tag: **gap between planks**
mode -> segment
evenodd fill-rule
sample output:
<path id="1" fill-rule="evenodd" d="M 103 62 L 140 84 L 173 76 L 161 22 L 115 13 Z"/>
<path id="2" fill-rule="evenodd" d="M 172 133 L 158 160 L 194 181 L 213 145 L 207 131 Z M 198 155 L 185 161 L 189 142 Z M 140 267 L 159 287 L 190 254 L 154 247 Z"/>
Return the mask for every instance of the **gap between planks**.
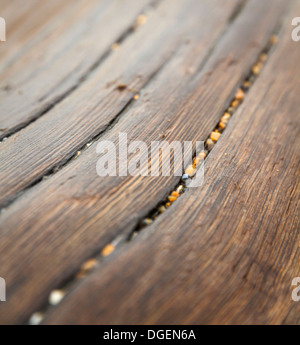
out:
<path id="1" fill-rule="evenodd" d="M 143 231 L 148 225 L 153 224 L 162 212 L 159 212 L 159 207 L 168 203 L 168 198 L 161 201 L 153 208 L 151 210 L 146 217 L 142 217 L 137 223 L 133 230 L 127 235 L 119 235 L 110 243 L 105 246 L 100 252 L 98 251 L 89 259 L 82 264 L 80 270 L 67 282 L 50 293 L 48 301 L 41 310 L 34 313 L 32 315 L 26 324 L 33 325 L 41 323 L 45 315 L 62 301 L 65 295 L 76 287 L 80 280 L 85 279 L 97 267 L 99 267 L 103 259 L 111 254 L 117 249 L 122 248 L 135 239 L 139 232 Z M 234 108 L 228 122 L 229 122 L 247 95 L 248 91 L 252 87 L 259 75 L 262 67 L 264 67 L 266 60 L 268 60 L 272 52 L 272 47 L 277 43 L 278 37 L 282 28 L 282 25 L 278 25 L 267 44 L 261 51 L 258 56 L 257 61 L 248 73 L 242 84 L 238 90 L 243 90 L 245 96 L 240 99 L 234 97 L 230 102 L 229 107 L 224 110 L 223 114 L 228 112 L 228 110 L 231 106 L 232 102 L 237 101 L 239 102 Z M 180 186 L 183 185 L 183 189 L 179 196 L 188 190 L 188 185 L 186 186 L 182 181 L 171 189 L 169 195 Z M 213 146 L 207 153 L 204 159 L 195 169 L 200 169 L 209 155 L 209 154 L 213 148 Z M 212 131 L 213 132 L 219 129 L 219 121 Z M 226 131 L 227 125 L 220 134 L 222 135 Z M 262 60 L 262 55 L 266 56 L 264 60 Z M 133 100 L 133 97 L 128 103 L 130 104 Z M 145 220 L 149 220 L 151 221 L 142 223 Z M 249 86 L 244 85 L 249 82 Z M 218 145 L 216 140 L 214 145 Z M 196 158 L 194 153 L 193 160 Z M 260 69 L 256 69 L 260 65 Z"/>
<path id="2" fill-rule="evenodd" d="M 68 165 L 72 161 L 77 158 L 84 151 L 100 138 L 117 123 L 122 116 L 129 108 L 134 101 L 135 95 L 141 93 L 143 89 L 147 87 L 163 69 L 167 65 L 172 62 L 172 60 L 185 42 L 181 42 L 165 61 L 152 73 L 139 90 L 132 90 L 132 96 L 121 109 L 105 126 L 106 127 L 92 137 L 87 138 L 83 144 L 75 149 L 66 156 L 57 164 L 51 167 L 45 172 L 34 180 L 27 186 L 19 190 L 0 205 L 0 214 L 8 207 L 12 205 L 19 197 L 44 180 L 49 178 Z M 79 82 L 57 99 L 57 102 L 51 104 L 41 111 L 39 116 L 31 120 L 17 130 L 11 133 L 1 140 L 0 143 L 33 123 L 60 103 L 92 76 L 93 72 L 99 67 L 113 54 L 113 50 L 110 47 L 99 59 L 95 64 L 91 66 L 87 72 L 81 78 Z M 224 36 L 234 22 L 240 15 L 248 0 L 241 0 L 233 9 L 232 13 L 228 19 L 228 23 L 223 31 L 218 37 L 203 59 L 195 72 L 192 76 L 191 80 L 194 80 L 202 71 L 213 53 L 215 48 Z M 137 26 L 137 18 L 119 38 L 115 43 L 120 44 L 136 32 Z M 155 9 L 162 0 L 154 0 L 141 12 L 141 16 L 147 8 Z"/>
<path id="3" fill-rule="evenodd" d="M 0 134 L 0 143 L 6 140 L 12 136 L 36 121 L 60 103 L 65 99 L 73 92 L 81 86 L 84 82 L 90 78 L 94 71 L 104 63 L 110 56 L 114 52 L 111 45 L 91 66 L 87 68 L 87 69 L 79 79 L 77 83 L 76 83 L 51 102 L 45 105 L 44 108 L 37 112 L 35 116 L 31 119 L 27 121 L 21 123 L 13 128 L 9 131 L 3 134 Z M 154 10 L 162 0 L 153 0 L 142 10 L 133 23 L 131 23 L 127 29 L 121 34 L 113 44 L 120 44 L 122 43 L 133 34 L 135 33 L 139 26 L 138 23 L 138 18 L 150 9 Z M 37 101 L 42 102 L 48 95 L 46 94 Z M 48 93 L 52 91 L 50 90 Z"/>
<path id="4" fill-rule="evenodd" d="M 238 85 L 233 86 L 235 87 L 231 89 L 233 90 L 239 85 L 241 80 L 242 80 L 244 76 L 244 72 L 245 74 L 246 72 L 248 68 L 248 66 L 246 70 L 245 68 L 245 72 L 243 71 L 241 71 L 243 77 L 238 78 L 240 81 L 236 84 Z M 254 56 L 253 54 L 253 59 L 255 59 L 255 55 L 256 56 L 258 52 L 257 50 Z M 264 43 L 267 39 L 267 36 L 265 41 L 264 39 Z M 76 268 L 76 266 L 74 270 L 75 272 Z M 222 108 L 225 109 L 223 108 L 224 106 L 223 104 Z M 222 102 L 224 103 L 228 102 L 226 101 L 227 102 Z M 170 187 L 171 186 L 167 187 L 170 188 Z M 103 244 L 100 245 L 103 246 Z M 214 121 L 216 121 L 215 119 Z M 151 206 L 150 204 L 149 206 Z M 77 264 L 79 264 L 78 262 Z M 227 100 L 227 97 L 226 98 Z M 226 107 L 226 104 L 225 105 Z M 219 111 L 218 112 L 219 114 Z M 99 248 L 98 249 L 99 251 Z"/>

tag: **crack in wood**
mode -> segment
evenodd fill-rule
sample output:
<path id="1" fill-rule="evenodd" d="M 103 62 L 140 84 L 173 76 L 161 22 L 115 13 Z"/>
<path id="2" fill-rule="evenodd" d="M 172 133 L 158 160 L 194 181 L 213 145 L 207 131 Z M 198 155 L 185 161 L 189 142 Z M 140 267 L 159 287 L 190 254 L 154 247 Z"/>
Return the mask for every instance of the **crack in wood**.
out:
<path id="1" fill-rule="evenodd" d="M 139 232 L 144 230 L 149 225 L 154 223 L 161 213 L 158 209 L 163 205 L 165 205 L 168 199 L 166 198 L 161 201 L 144 216 L 136 221 L 136 224 L 128 234 L 121 234 L 103 248 L 100 253 L 98 251 L 92 255 L 90 259 L 84 262 L 81 266 L 76 275 L 74 275 L 56 290 L 51 291 L 64 296 L 78 284 L 78 282 L 87 276 L 93 271 L 95 267 L 99 267 L 100 262 L 102 262 L 105 257 L 110 255 L 114 252 L 116 248 L 122 248 L 132 241 L 137 236 Z M 220 130 L 220 122 L 224 113 L 228 112 L 231 107 L 233 102 L 239 100 L 238 104 L 234 108 L 230 118 L 232 117 L 244 99 L 241 95 L 240 89 L 245 93 L 245 97 L 252 86 L 260 73 L 261 72 L 253 69 L 257 63 L 262 62 L 260 70 L 265 64 L 265 59 L 262 61 L 262 54 L 269 55 L 275 42 L 274 36 L 276 38 L 283 26 L 279 25 L 276 28 L 267 45 L 261 51 L 258 57 L 257 62 L 248 73 L 242 84 L 231 101 L 229 106 L 225 109 L 220 119 L 212 131 Z M 45 314 L 52 308 L 59 304 L 61 300 L 59 300 L 57 304 L 51 305 L 48 303 L 43 306 L 39 311 L 35 312 L 29 320 L 27 324 L 32 324 L 35 319 L 39 318 L 39 323 L 41 322 Z M 152 78 L 153 79 L 166 64 L 166 61 L 151 77 L 147 82 L 148 84 Z M 180 182 L 174 186 L 168 194 L 170 194 L 184 183 Z M 133 97 L 123 109 L 122 114 L 133 100 Z M 182 194 L 188 191 L 188 187 L 182 190 Z M 204 159 L 208 158 L 211 148 L 207 153 Z M 226 131 L 227 126 L 222 130 L 221 135 Z M 89 265 L 87 264 L 93 262 L 93 264 Z M 180 48 L 180 45 L 177 50 L 177 52 Z M 193 160 L 195 157 L 194 153 Z M 175 52 L 173 56 L 177 53 Z"/>
<path id="2" fill-rule="evenodd" d="M 98 140 L 118 123 L 121 118 L 135 101 L 136 100 L 135 95 L 142 92 L 142 90 L 148 86 L 159 74 L 172 60 L 180 50 L 184 43 L 180 43 L 177 47 L 173 52 L 171 52 L 167 59 L 164 60 L 149 77 L 141 87 L 140 90 L 128 90 L 133 93 L 130 98 L 112 120 L 108 122 L 102 130 L 94 136 L 87 139 L 84 144 L 78 147 L 61 161 L 60 164 L 50 168 L 46 173 L 39 177 L 31 183 L 25 188 L 21 190 L 8 200 L 0 206 L 0 212 L 4 209 L 10 206 L 22 195 L 29 190 L 44 180 L 48 179 L 54 175 L 59 171 L 65 167 L 72 161 L 77 158 L 87 149 L 95 142 Z"/>
<path id="3" fill-rule="evenodd" d="M 83 84 L 87 80 L 88 80 L 95 70 L 99 67 L 114 53 L 110 46 L 83 74 L 78 80 L 78 82 L 73 85 L 59 96 L 52 100 L 47 104 L 27 121 L 24 121 L 13 127 L 8 131 L 6 133 L 0 134 L 0 142 L 5 140 L 28 126 L 36 121 L 52 109 L 59 104 Z M 121 44 L 131 36 L 135 32 L 137 28 L 134 21 L 118 38 L 115 43 Z M 151 8 L 155 9 L 162 0 L 152 0 L 141 12 L 141 14 L 145 12 L 145 10 Z M 39 103 L 46 99 L 51 91 L 55 89 L 54 86 L 49 92 L 38 100 Z M 68 78 L 67 75 L 64 79 Z"/>

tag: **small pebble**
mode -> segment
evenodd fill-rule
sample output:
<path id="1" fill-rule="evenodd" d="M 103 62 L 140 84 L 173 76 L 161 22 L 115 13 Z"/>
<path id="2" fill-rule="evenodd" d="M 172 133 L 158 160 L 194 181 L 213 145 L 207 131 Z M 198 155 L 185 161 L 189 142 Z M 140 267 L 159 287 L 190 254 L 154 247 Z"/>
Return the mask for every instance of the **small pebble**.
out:
<path id="1" fill-rule="evenodd" d="M 202 160 L 206 157 L 207 153 L 203 151 L 199 153 L 198 157 Z"/>
<path id="2" fill-rule="evenodd" d="M 267 55 L 266 53 L 262 53 L 259 58 L 259 59 L 261 62 L 265 62 L 266 61 L 268 56 Z"/>
<path id="3" fill-rule="evenodd" d="M 213 147 L 214 145 L 214 143 L 212 139 L 207 139 L 206 143 L 206 147 L 209 152 Z"/>
<path id="4" fill-rule="evenodd" d="M 236 93 L 235 96 L 235 100 L 243 100 L 245 95 L 243 90 L 239 88 Z"/>
<path id="5" fill-rule="evenodd" d="M 111 47 L 112 50 L 115 51 L 119 49 L 120 48 L 120 44 L 116 42 L 117 43 L 113 43 Z"/>
<path id="6" fill-rule="evenodd" d="M 201 158 L 197 156 L 197 157 L 194 158 L 193 163 L 193 168 L 195 169 L 199 164 L 201 160 Z"/>
<path id="7" fill-rule="evenodd" d="M 145 224 L 149 225 L 153 222 L 152 219 L 148 218 L 146 218 L 144 219 L 145 223 Z"/>
<path id="8" fill-rule="evenodd" d="M 219 128 L 221 129 L 225 129 L 226 127 L 226 123 L 225 123 L 221 121 L 220 121 L 218 125 Z"/>
<path id="9" fill-rule="evenodd" d="M 144 14 L 140 14 L 142 15 L 139 15 L 136 21 L 136 26 L 140 26 L 145 24 L 147 21 L 147 16 Z"/>
<path id="10" fill-rule="evenodd" d="M 252 68 L 252 72 L 254 75 L 258 75 L 260 73 L 262 65 L 260 64 L 262 63 L 256 63 Z"/>
<path id="11" fill-rule="evenodd" d="M 115 247 L 111 244 L 107 244 L 109 245 L 106 245 L 103 249 L 101 253 L 102 256 L 107 256 L 111 254 L 115 249 Z"/>
<path id="12" fill-rule="evenodd" d="M 246 89 L 248 89 L 250 86 L 251 85 L 249 81 L 245 81 L 243 84 L 243 87 Z"/>
<path id="13" fill-rule="evenodd" d="M 88 260 L 81 266 L 81 271 L 86 272 L 91 271 L 97 264 L 97 260 L 93 258 Z"/>
<path id="14" fill-rule="evenodd" d="M 160 213 L 164 213 L 166 210 L 165 206 L 161 205 L 163 206 L 160 206 L 158 210 L 159 210 Z"/>
<path id="15" fill-rule="evenodd" d="M 231 106 L 233 107 L 237 107 L 239 104 L 239 100 L 238 99 L 234 99 L 236 100 L 232 101 Z"/>
<path id="16" fill-rule="evenodd" d="M 171 202 L 173 202 L 177 200 L 177 197 L 173 196 L 168 196 L 168 200 Z"/>
<path id="17" fill-rule="evenodd" d="M 195 157 L 193 162 L 193 166 L 196 167 L 204 160 L 207 154 L 207 152 L 202 151 L 196 156 L 198 157 Z"/>
<path id="18" fill-rule="evenodd" d="M 225 124 L 227 124 L 230 118 L 231 117 L 229 113 L 224 114 L 221 118 L 220 121 L 221 122 Z"/>
<path id="19" fill-rule="evenodd" d="M 216 141 L 219 139 L 221 134 L 219 132 L 213 131 L 210 136 L 211 140 Z"/>
<path id="20" fill-rule="evenodd" d="M 186 168 L 185 173 L 186 174 L 190 175 L 188 176 L 193 176 L 195 172 L 195 170 L 193 166 L 191 165 L 190 165 Z"/>
<path id="21" fill-rule="evenodd" d="M 59 304 L 64 297 L 65 296 L 65 292 L 62 290 L 53 290 L 50 294 L 48 301 L 50 305 L 54 305 L 52 306 Z"/>
<path id="22" fill-rule="evenodd" d="M 177 188 L 177 192 L 180 193 L 182 192 L 184 187 L 182 186 L 184 185 L 179 185 Z"/>
<path id="23" fill-rule="evenodd" d="M 32 315 L 29 320 L 29 325 L 39 325 L 43 319 L 44 318 L 44 314 L 40 312 L 36 312 L 33 314 Z"/>
<path id="24" fill-rule="evenodd" d="M 185 173 L 186 174 L 183 174 L 181 179 L 184 181 L 189 179 L 189 175 Z"/>
<path id="25" fill-rule="evenodd" d="M 141 226 L 144 227 L 149 225 L 152 224 L 154 218 L 152 215 L 152 218 L 144 218 L 141 223 Z"/>
<path id="26" fill-rule="evenodd" d="M 273 35 L 270 39 L 270 43 L 272 44 L 276 44 L 278 41 L 278 37 L 275 35 Z"/>

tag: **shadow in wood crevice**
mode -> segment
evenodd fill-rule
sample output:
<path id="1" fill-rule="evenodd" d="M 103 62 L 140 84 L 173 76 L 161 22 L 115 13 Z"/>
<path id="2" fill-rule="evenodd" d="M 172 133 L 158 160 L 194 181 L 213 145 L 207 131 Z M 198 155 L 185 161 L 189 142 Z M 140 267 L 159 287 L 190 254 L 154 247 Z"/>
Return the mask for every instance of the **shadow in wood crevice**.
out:
<path id="1" fill-rule="evenodd" d="M 113 52 L 110 46 L 91 66 L 87 68 L 87 69 L 75 84 L 47 104 L 42 109 L 37 112 L 29 119 L 20 123 L 4 133 L 0 134 L 0 142 L 4 140 L 17 133 L 28 126 L 33 123 L 47 113 L 66 98 L 83 84 L 86 80 L 90 78 L 94 71 L 104 63 L 110 56 Z M 117 39 L 115 42 L 111 42 L 111 44 L 116 43 L 121 44 L 132 35 L 136 30 L 135 21 L 129 25 L 129 26 Z M 155 9 L 162 0 L 154 0 L 141 11 L 142 14 L 146 9 L 152 8 Z M 47 94 L 40 98 L 38 102 L 44 101 L 49 95 L 54 88 L 51 88 L 47 93 Z M 64 79 L 69 77 L 67 75 Z"/>
<path id="2" fill-rule="evenodd" d="M 61 160 L 60 164 L 50 168 L 44 173 L 33 181 L 27 186 L 5 202 L 0 205 L 0 214 L 1 210 L 10 206 L 21 196 L 26 192 L 43 181 L 46 180 L 54 175 L 59 171 L 65 167 L 75 159 L 76 159 L 88 148 L 116 125 L 124 114 L 128 111 L 135 101 L 135 95 L 139 93 L 151 83 L 169 63 L 171 63 L 184 44 L 182 41 L 176 48 L 153 72 L 140 88 L 140 90 L 128 90 L 133 93 L 130 98 L 116 115 L 106 124 L 104 129 L 103 129 L 95 135 L 85 140 L 85 143 L 79 146 Z M 125 88 L 128 86 L 124 86 Z"/>
<path id="3" fill-rule="evenodd" d="M 57 306 L 67 293 L 75 288 L 80 281 L 87 276 L 97 267 L 101 264 L 105 258 L 113 253 L 117 249 L 123 248 L 137 236 L 139 232 L 144 230 L 148 225 L 153 224 L 160 215 L 166 211 L 165 203 L 168 203 L 168 198 L 161 201 L 150 210 L 147 215 L 137 220 L 131 231 L 126 234 L 117 236 L 112 242 L 108 244 L 99 252 L 93 253 L 90 259 L 83 263 L 76 274 L 68 279 L 65 283 L 52 292 L 49 297 L 50 303 L 53 295 L 62 296 L 52 303 L 45 304 L 41 309 L 33 314 L 27 324 L 39 324 L 43 319 L 45 314 Z M 206 141 L 206 149 L 205 160 L 209 155 L 209 153 L 217 143 L 218 140 L 211 140 L 213 133 L 219 133 L 218 139 L 225 130 L 230 119 L 236 111 L 246 96 L 247 93 L 254 83 L 258 76 L 271 51 L 272 46 L 277 42 L 277 38 L 282 26 L 278 26 L 265 47 L 261 51 L 258 56 L 257 61 L 250 71 L 240 87 L 236 91 L 235 95 L 231 101 L 229 107 L 225 109 L 219 121 L 211 132 L 210 136 Z M 169 194 L 180 188 L 181 190 L 178 197 L 189 189 L 182 181 L 173 187 Z M 166 64 L 165 62 L 151 77 L 147 82 L 148 83 L 153 79 Z M 209 140 L 213 141 L 213 146 L 209 148 L 207 143 Z M 132 103 L 132 98 L 125 107 L 122 112 Z M 164 205 L 164 209 L 161 213 L 160 209 Z M 224 115 L 229 113 L 229 117 Z"/>

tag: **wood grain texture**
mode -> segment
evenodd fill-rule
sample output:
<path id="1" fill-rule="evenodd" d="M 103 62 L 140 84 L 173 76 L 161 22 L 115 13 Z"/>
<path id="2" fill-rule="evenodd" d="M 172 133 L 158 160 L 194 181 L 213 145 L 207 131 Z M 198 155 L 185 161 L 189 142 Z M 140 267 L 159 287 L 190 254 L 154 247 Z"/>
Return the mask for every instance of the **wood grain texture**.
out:
<path id="1" fill-rule="evenodd" d="M 180 60 L 174 64 L 174 68 L 181 63 L 183 70 L 179 71 L 186 86 L 193 77 L 186 72 L 190 68 L 196 68 L 198 64 L 205 61 L 206 55 L 214 46 L 217 39 L 228 25 L 228 20 L 235 7 L 239 2 L 235 0 L 229 1 L 227 6 L 228 10 L 222 17 L 221 9 L 215 13 L 212 20 L 204 17 L 209 13 L 213 13 L 216 6 L 194 1 L 185 1 L 179 0 L 175 2 L 169 0 L 164 2 L 149 16 L 147 24 L 129 37 L 122 45 L 119 50 L 107 58 L 92 75 L 92 76 L 68 97 L 46 114 L 26 128 L 12 136 L 0 146 L 0 159 L 3 163 L 0 168 L 0 178 L 2 182 L 0 197 L 0 204 L 4 205 L 14 199 L 19 192 L 39 179 L 53 168 L 62 164 L 75 154 L 82 146 L 107 128 L 111 121 L 119 117 L 128 103 L 135 96 L 133 90 L 141 90 L 158 72 L 170 60 L 187 58 L 186 62 Z M 117 88 L 119 83 L 128 85 L 127 89 L 120 92 Z M 180 81 L 172 78 L 175 87 L 180 87 Z M 169 69 L 169 75 L 172 76 L 173 71 Z M 199 26 L 199 18 L 203 22 Z M 161 98 L 167 96 L 162 93 Z M 175 56 L 178 50 L 179 57 Z"/>
<path id="2" fill-rule="evenodd" d="M 300 131 L 300 75 L 299 68 L 295 69 L 300 57 L 300 46 L 290 39 L 289 19 L 281 35 L 279 43 L 258 80 L 254 85 L 218 143 L 208 157 L 205 164 L 205 182 L 201 188 L 191 188 L 169 209 L 133 241 L 125 245 L 103 262 L 102 266 L 76 287 L 45 320 L 46 324 L 214 324 L 300 324 L 300 304 L 291 299 L 292 279 L 300 274 L 299 173 Z"/>
<path id="3" fill-rule="evenodd" d="M 105 64 L 55 109 L 51 111 L 52 121 L 47 115 L 21 131 L 15 141 L 13 136 L 3 144 L 13 157 L 10 171 L 10 179 L 3 180 L 4 191 L 11 191 L 4 186 L 13 178 L 15 182 L 25 179 L 28 173 L 32 182 L 36 169 L 40 175 L 45 169 L 42 165 L 52 166 L 65 160 L 78 146 L 78 140 L 89 140 L 91 134 L 96 133 L 108 123 L 107 117 L 99 119 L 102 108 L 106 107 L 106 116 L 116 117 L 118 106 L 122 109 L 132 97 L 131 91 L 116 92 L 115 85 L 108 90 L 98 86 L 103 80 L 114 81 L 120 77 L 131 88 L 135 87 L 142 88 L 140 99 L 125 109 L 114 126 L 104 133 L 99 140 L 117 141 L 119 132 L 127 132 L 130 140 L 144 139 L 148 145 L 153 140 L 202 140 L 206 138 L 214 126 L 271 35 L 287 5 L 285 1 L 268 2 L 250 1 L 234 21 L 230 20 L 238 2 L 231 0 L 223 3 L 222 8 L 217 5 L 219 1 L 177 1 L 175 7 L 168 1 L 162 3 L 149 18 L 147 24 L 128 39 L 117 53 L 108 58 Z M 7 281 L 8 302 L 0 305 L 0 323 L 22 323 L 45 302 L 51 289 L 55 288 L 75 273 L 82 262 L 93 255 L 116 236 L 130 232 L 145 214 L 164 197 L 177 182 L 179 178 L 98 178 L 95 168 L 97 159 L 96 142 L 56 174 L 27 191 L 1 214 L 0 253 L 0 273 Z M 19 148 L 26 143 L 23 160 L 16 146 L 14 151 L 11 147 L 18 142 L 21 137 Z M 137 77 L 139 69 L 143 71 L 142 82 Z M 71 122 L 66 119 L 74 113 Z M 44 143 L 37 149 L 33 146 Z M 136 48 L 139 43 L 143 48 Z"/>
<path id="4" fill-rule="evenodd" d="M 8 40 L 2 45 L 1 50 L 13 52 L 3 63 L 1 68 L 0 101 L 0 139 L 25 125 L 42 114 L 50 107 L 69 93 L 81 80 L 98 61 L 109 51 L 111 44 L 120 38 L 134 23 L 140 12 L 149 4 L 151 0 L 129 0 L 125 1 L 95 0 L 86 1 L 80 0 L 62 2 L 57 0 L 42 2 L 31 1 L 26 1 L 31 5 L 19 21 L 22 25 L 20 30 L 24 29 L 25 34 L 19 35 L 16 40 L 13 31 L 11 39 L 9 28 L 16 26 L 13 20 L 11 24 L 9 15 L 7 21 L 8 30 L 7 32 Z M 11 4 L 11 8 L 18 8 L 24 1 L 15 1 Z M 26 30 L 29 25 L 30 30 Z"/>
<path id="5" fill-rule="evenodd" d="M 70 10 L 68 1 L 63 3 L 57 0 L 43 2 L 43 4 L 38 0 L 21 1 L 19 0 L 1 0 L 1 16 L 6 20 L 6 33 L 7 38 L 5 43 L 0 43 L 1 63 L 0 67 L 1 77 L 1 87 L 7 91 L 10 87 L 8 77 L 13 75 L 14 65 L 20 63 L 18 60 L 26 54 L 47 37 L 49 40 L 49 29 L 51 32 L 57 23 L 57 19 L 62 16 L 66 16 Z M 36 35 L 42 31 L 48 34 L 48 36 Z M 38 15 L 36 15 L 38 9 Z"/>
<path id="6" fill-rule="evenodd" d="M 75 167 L 73 164 L 82 159 L 86 154 L 83 154 L 75 161 L 60 172 L 54 176 L 46 195 L 50 196 L 56 190 L 58 199 L 52 204 L 52 200 L 48 205 L 38 209 L 27 201 L 24 210 L 29 218 L 32 216 L 33 223 L 29 224 L 22 221 L 23 226 L 28 230 L 21 230 L 23 239 L 20 238 L 20 242 L 16 243 L 9 250 L 9 244 L 4 239 L 6 233 L 8 241 L 13 239 L 12 235 L 17 235 L 17 226 L 7 224 L 3 217 L 1 220 L 1 246 L 6 258 L 11 257 L 15 263 L 19 261 L 10 250 L 15 251 L 18 247 L 19 254 L 22 247 L 25 251 L 22 255 L 22 261 L 26 265 L 23 254 L 33 263 L 37 264 L 37 268 L 43 272 L 44 278 L 34 272 L 34 277 L 40 281 L 36 286 L 37 290 L 41 291 L 42 286 L 48 280 L 47 286 L 51 280 L 49 288 L 40 295 L 37 291 L 33 292 L 32 297 L 28 298 L 26 303 L 21 306 L 18 296 L 19 292 L 15 296 L 15 302 L 13 302 L 13 296 L 10 297 L 10 301 L 15 304 L 16 310 L 11 310 L 15 308 L 10 308 L 12 317 L 20 319 L 30 315 L 46 297 L 50 289 L 54 287 L 58 282 L 57 278 L 64 280 L 67 277 L 78 268 L 84 258 L 91 256 L 91 251 L 99 249 L 105 244 L 107 240 L 119 232 L 122 232 L 124 227 L 133 226 L 136 221 L 138 221 L 140 215 L 137 213 L 142 206 L 142 212 L 146 212 L 151 206 L 150 199 L 148 205 L 142 205 L 134 210 L 133 216 L 128 213 L 133 211 L 131 207 L 123 214 L 126 205 L 123 203 L 121 210 L 119 206 L 121 198 L 128 194 L 133 201 L 140 193 L 140 186 L 143 182 L 140 178 L 137 185 L 134 181 L 129 179 L 125 186 L 122 187 L 124 183 L 123 178 L 118 178 L 116 182 L 112 179 L 105 179 L 97 178 L 95 167 L 96 161 L 98 158 L 95 152 L 95 145 L 89 148 L 93 150 L 87 150 L 86 153 L 91 152 L 86 157 L 85 162 L 81 161 L 80 165 L 81 173 L 77 176 L 77 170 L 79 166 Z M 154 93 L 151 103 L 146 101 L 148 98 L 144 97 L 142 102 L 136 103 L 136 109 L 131 111 L 130 121 L 132 125 L 127 125 L 128 120 L 123 121 L 121 129 L 126 131 L 130 128 L 137 127 L 137 124 L 142 125 L 140 116 L 144 117 L 144 121 L 152 115 L 153 126 L 149 127 L 148 131 L 152 131 L 152 128 L 157 130 L 152 134 L 152 138 L 158 138 L 162 130 L 167 130 L 172 123 L 169 123 L 165 117 L 165 109 L 160 109 L 160 117 L 153 117 L 158 110 L 158 105 L 154 105 L 160 97 L 163 101 L 164 97 L 159 95 L 157 84 L 154 83 L 150 92 Z M 5 260 L 6 272 L 2 271 L 1 274 L 6 277 L 8 285 L 17 287 L 17 285 L 21 288 L 27 290 L 26 296 L 29 297 L 28 288 L 35 287 L 32 280 L 33 276 L 27 278 L 26 277 L 28 273 L 22 272 L 21 266 L 13 264 L 19 272 L 12 272 L 10 264 Z M 173 85 L 173 90 L 177 90 L 178 96 L 182 92 L 180 83 L 183 83 L 183 77 L 190 81 L 191 76 L 186 74 L 186 68 L 178 69 L 179 74 L 174 74 L 174 66 L 170 65 L 163 79 L 158 79 L 157 83 L 162 83 L 158 80 L 165 80 L 165 97 L 171 90 L 169 85 Z M 29 249 L 27 245 L 36 247 L 37 243 L 45 243 L 45 240 L 50 245 L 45 249 L 44 244 L 40 248 L 42 251 L 42 255 L 46 260 L 41 267 L 40 265 L 42 257 L 36 252 L 39 258 L 37 262 L 32 256 L 28 257 L 25 253 Z M 81 243 L 84 250 L 77 258 L 78 244 L 72 241 L 67 240 L 72 233 L 80 240 L 79 234 L 91 233 L 85 244 Z M 67 186 L 65 182 L 70 182 L 75 178 L 73 173 L 69 177 L 67 171 L 76 173 L 76 181 L 69 190 L 70 184 L 67 188 L 70 192 L 79 183 L 84 182 L 74 195 L 63 195 L 66 193 L 61 189 L 64 185 Z M 202 57 L 207 48 L 207 43 L 211 40 L 211 36 L 208 32 L 205 41 L 201 40 L 198 48 Z M 48 219 L 47 213 L 62 221 L 61 225 L 65 230 L 59 230 L 60 226 L 55 226 L 56 230 L 51 226 L 52 220 Z M 79 231 L 77 234 L 73 224 L 68 223 L 73 219 L 76 223 L 75 217 L 80 213 L 83 217 L 78 229 Z M 223 9 L 219 16 L 215 17 L 215 21 L 221 25 L 226 23 L 226 17 L 223 22 L 220 20 L 224 14 Z M 111 203 L 114 207 L 113 214 L 109 211 L 104 218 L 103 216 L 107 211 L 107 202 Z M 117 223 L 111 223 L 110 229 L 106 229 L 106 225 L 110 223 L 111 219 L 118 219 L 117 213 L 121 216 Z M 209 128 L 216 119 L 209 119 L 210 122 L 206 126 L 205 130 L 208 134 Z M 67 243 L 71 245 L 67 252 L 60 246 Z M 159 200 L 166 191 L 158 191 L 157 200 Z M 187 45 L 184 45 L 185 48 L 184 53 L 190 55 L 190 49 Z M 61 248 L 62 252 L 52 252 L 58 244 Z M 53 269 L 51 274 L 44 265 L 48 265 L 49 262 Z M 52 273 L 56 275 L 58 266 L 61 277 L 53 278 Z M 9 312 L 3 313 L 0 314 L 3 315 L 4 320 L 8 320 Z M 22 219 L 20 207 L 18 211 L 12 211 L 17 213 L 19 219 Z M 55 181 L 60 175 L 63 180 L 56 184 Z M 156 126 L 161 122 L 162 117 L 164 120 L 163 127 Z M 26 312 L 25 316 L 19 311 L 20 306 Z M 228 7 L 228 16 L 231 12 L 233 3 Z M 43 213 L 39 215 L 31 213 L 35 210 Z M 23 277 L 23 282 L 19 285 L 20 273 Z M 61 265 L 63 257 L 67 260 L 65 265 Z M 9 207 L 2 216 L 8 216 Z M 35 244 L 31 241 L 33 235 L 37 241 Z M 36 200 L 41 206 L 41 200 L 39 196 Z M 91 218 L 92 213 L 96 216 L 95 221 Z M 179 57 L 179 62 L 183 63 L 181 59 L 187 56 L 185 56 Z M 174 113 L 173 118 L 173 123 L 177 120 Z M 116 129 L 115 134 L 121 130 L 115 126 Z M 48 199 L 47 204 L 51 200 L 43 196 L 42 199 Z M 100 238 L 94 237 L 98 233 L 100 234 Z M 175 103 L 171 106 L 175 108 L 178 103 Z M 143 108 L 146 104 L 148 113 Z M 135 129 L 135 132 L 138 133 L 140 127 Z M 42 298 L 36 305 L 37 298 Z M 74 206 L 79 209 L 71 211 Z M 12 281 L 8 276 L 10 270 Z M 148 181 L 148 188 L 152 188 Z M 42 183 L 38 189 L 46 184 Z M 48 223 L 43 225 L 39 221 Z M 44 239 L 38 239 L 41 235 Z M 55 237 L 58 241 L 55 245 Z M 139 118 L 135 115 L 140 113 Z M 55 212 L 59 211 L 60 216 Z M 76 256 L 72 257 L 71 252 Z M 105 200 L 108 196 L 110 200 Z M 149 90 L 149 99 L 151 95 Z M 177 101 L 183 101 L 182 98 Z M 52 190 L 52 181 L 54 184 Z M 171 80 L 173 83 L 168 84 Z M 117 187 L 119 183 L 121 187 Z M 134 208 L 136 203 L 132 205 Z M 81 192 L 84 195 L 80 196 Z M 103 234 L 106 234 L 104 239 Z M 101 216 L 99 212 L 101 209 Z M 40 230 L 35 227 L 38 226 Z M 223 106 L 221 103 L 220 108 Z M 179 126 L 180 122 L 176 125 Z M 231 92 L 229 89 L 227 92 Z M 169 178 L 169 184 L 171 183 Z M 122 188 L 124 191 L 122 194 Z M 198 57 L 197 62 L 199 63 Z"/>

